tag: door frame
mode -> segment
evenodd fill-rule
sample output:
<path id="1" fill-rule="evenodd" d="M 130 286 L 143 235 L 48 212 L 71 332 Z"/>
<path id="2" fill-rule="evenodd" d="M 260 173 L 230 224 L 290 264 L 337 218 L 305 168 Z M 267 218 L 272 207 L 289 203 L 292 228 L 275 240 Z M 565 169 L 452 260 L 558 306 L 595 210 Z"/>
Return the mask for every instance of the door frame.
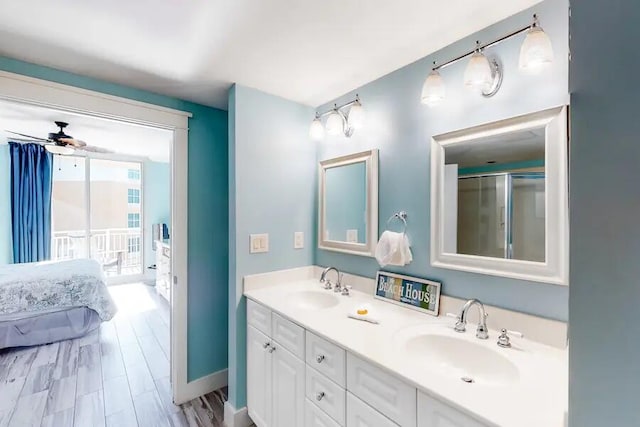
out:
<path id="1" fill-rule="evenodd" d="M 171 254 L 172 285 L 171 324 L 171 378 L 173 399 L 176 404 L 184 403 L 198 396 L 199 390 L 187 381 L 187 355 L 188 239 L 188 118 L 193 117 L 191 113 L 75 87 L 4 71 L 0 71 L 0 100 L 9 101 L 122 122 L 164 129 L 173 131 L 173 142 L 171 146 Z"/>

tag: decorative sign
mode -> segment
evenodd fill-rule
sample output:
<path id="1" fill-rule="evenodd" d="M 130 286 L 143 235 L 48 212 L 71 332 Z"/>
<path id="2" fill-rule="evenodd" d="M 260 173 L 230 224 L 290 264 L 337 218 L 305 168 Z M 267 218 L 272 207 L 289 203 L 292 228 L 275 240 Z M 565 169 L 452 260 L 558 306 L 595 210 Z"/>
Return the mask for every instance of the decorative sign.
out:
<path id="1" fill-rule="evenodd" d="M 380 271 L 378 271 L 376 281 L 375 298 L 384 300 L 398 305 L 427 313 L 438 317 L 439 309 L 439 303 L 441 287 L 441 283 L 433 281 Z"/>

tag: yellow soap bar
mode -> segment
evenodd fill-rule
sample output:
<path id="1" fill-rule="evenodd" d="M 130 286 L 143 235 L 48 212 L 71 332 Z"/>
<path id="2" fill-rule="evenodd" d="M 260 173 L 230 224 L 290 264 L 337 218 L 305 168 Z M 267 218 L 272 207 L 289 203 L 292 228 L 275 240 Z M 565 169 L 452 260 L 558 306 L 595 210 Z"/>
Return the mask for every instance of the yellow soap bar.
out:
<path id="1" fill-rule="evenodd" d="M 364 315 L 368 314 L 368 310 L 363 308 L 359 309 L 357 311 L 358 316 L 359 315 Z"/>

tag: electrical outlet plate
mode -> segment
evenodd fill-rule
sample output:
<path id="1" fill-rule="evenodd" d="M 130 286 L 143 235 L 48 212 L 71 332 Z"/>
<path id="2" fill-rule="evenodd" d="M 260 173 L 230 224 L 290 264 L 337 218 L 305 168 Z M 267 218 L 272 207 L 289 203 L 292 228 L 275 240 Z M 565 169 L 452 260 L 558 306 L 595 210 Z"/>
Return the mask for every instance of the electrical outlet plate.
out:
<path id="1" fill-rule="evenodd" d="M 269 234 L 250 234 L 250 253 L 265 253 L 269 251 Z"/>
<path id="2" fill-rule="evenodd" d="M 300 249 L 304 248 L 304 233 L 302 232 L 295 232 L 294 235 L 294 249 Z"/>

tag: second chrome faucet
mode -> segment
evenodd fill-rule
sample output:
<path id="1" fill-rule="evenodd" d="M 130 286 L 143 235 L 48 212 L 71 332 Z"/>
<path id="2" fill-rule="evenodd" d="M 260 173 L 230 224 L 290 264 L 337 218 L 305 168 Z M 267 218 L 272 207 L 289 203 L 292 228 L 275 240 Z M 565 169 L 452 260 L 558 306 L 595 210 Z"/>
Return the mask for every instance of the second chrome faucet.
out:
<path id="1" fill-rule="evenodd" d="M 489 338 L 486 320 L 487 315 L 485 311 L 484 306 L 478 299 L 471 299 L 466 302 L 462 308 L 457 318 L 457 321 L 454 328 L 455 331 L 462 333 L 466 331 L 466 327 L 468 312 L 471 307 L 475 305 L 478 307 L 479 313 L 479 320 L 476 333 L 476 337 L 484 340 Z"/>

